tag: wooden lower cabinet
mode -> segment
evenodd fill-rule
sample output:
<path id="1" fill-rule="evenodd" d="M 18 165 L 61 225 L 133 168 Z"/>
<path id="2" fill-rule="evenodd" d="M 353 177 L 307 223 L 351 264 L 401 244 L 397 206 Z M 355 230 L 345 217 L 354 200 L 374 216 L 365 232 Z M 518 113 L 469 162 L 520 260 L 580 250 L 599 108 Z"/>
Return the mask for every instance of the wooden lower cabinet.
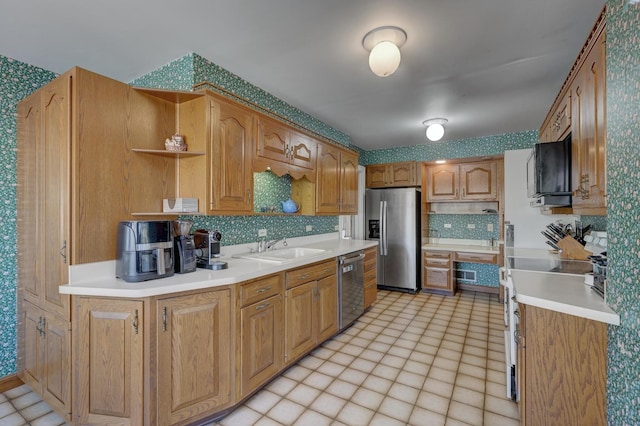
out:
<path id="1" fill-rule="evenodd" d="M 302 356 L 333 335 L 338 331 L 338 307 L 337 280 L 335 260 L 300 269 L 287 273 L 287 286 L 291 287 L 292 283 L 296 286 L 287 289 L 285 293 L 285 363 L 289 364 Z M 306 277 L 309 281 L 299 285 L 300 277 Z"/>
<path id="2" fill-rule="evenodd" d="M 77 297 L 74 306 L 76 322 L 73 336 L 74 346 L 74 424 L 89 425 L 102 425 L 113 424 L 134 426 L 143 424 L 144 385 L 143 362 L 144 335 L 142 326 L 143 304 L 141 300 Z"/>
<path id="3" fill-rule="evenodd" d="M 423 251 L 423 289 L 429 291 L 449 294 L 452 295 L 456 293 L 456 283 L 453 277 L 453 261 L 451 252 L 443 251 Z"/>
<path id="4" fill-rule="evenodd" d="M 70 327 L 69 322 L 43 310 L 28 302 L 24 302 L 22 313 L 22 320 L 24 325 L 23 338 L 23 370 L 20 377 L 54 409 L 68 419 L 70 419 L 71 407 L 71 380 L 70 367 L 71 350 Z"/>
<path id="5" fill-rule="evenodd" d="M 181 296 L 159 300 L 157 305 L 158 313 L 161 319 L 158 323 L 157 378 L 157 424 L 162 425 L 186 424 L 221 410 L 231 401 L 231 345 L 231 313 L 230 290 L 224 289 Z"/>
<path id="6" fill-rule="evenodd" d="M 282 274 L 272 276 L 240 285 L 241 308 L 240 313 L 240 367 L 240 399 L 248 395 L 280 371 L 283 364 L 283 341 L 284 333 L 282 297 L 283 279 Z"/>
<path id="7" fill-rule="evenodd" d="M 377 299 L 377 247 L 373 247 L 365 250 L 364 268 L 364 309 L 369 308 Z"/>
<path id="8" fill-rule="evenodd" d="M 520 394 L 520 404 L 521 425 L 606 425 L 606 396 L 607 324 L 529 305 L 519 304 L 520 320 L 520 333 L 518 359 L 518 387 Z"/>

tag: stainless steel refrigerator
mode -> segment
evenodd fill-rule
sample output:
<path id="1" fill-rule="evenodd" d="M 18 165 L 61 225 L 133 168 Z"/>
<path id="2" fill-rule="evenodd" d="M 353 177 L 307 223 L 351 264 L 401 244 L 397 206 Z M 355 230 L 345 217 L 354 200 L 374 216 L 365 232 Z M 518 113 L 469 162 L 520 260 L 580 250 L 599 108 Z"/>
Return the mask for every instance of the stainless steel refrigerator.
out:
<path id="1" fill-rule="evenodd" d="M 416 292 L 420 287 L 420 270 L 419 266 L 421 221 L 420 206 L 420 190 L 416 188 L 390 188 L 386 189 L 367 189 L 365 193 L 365 225 L 366 239 L 379 241 L 377 265 L 378 287 L 411 292 Z"/>

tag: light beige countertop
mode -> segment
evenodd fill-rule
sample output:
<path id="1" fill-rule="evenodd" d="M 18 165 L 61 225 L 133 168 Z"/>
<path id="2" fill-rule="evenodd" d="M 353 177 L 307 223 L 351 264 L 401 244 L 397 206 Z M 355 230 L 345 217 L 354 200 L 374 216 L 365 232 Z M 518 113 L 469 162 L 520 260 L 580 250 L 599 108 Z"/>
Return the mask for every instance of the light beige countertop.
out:
<path id="1" fill-rule="evenodd" d="M 473 240 L 457 239 L 435 238 L 430 238 L 427 244 L 422 245 L 422 250 L 449 251 L 494 254 L 499 254 L 499 250 L 498 241 L 495 242 L 494 246 L 490 246 L 489 240 Z"/>
<path id="2" fill-rule="evenodd" d="M 228 269 L 214 271 L 199 268 L 194 272 L 183 274 L 175 274 L 170 277 L 136 283 L 130 283 L 115 277 L 115 260 L 77 265 L 72 265 L 69 269 L 69 284 L 58 287 L 61 294 L 131 298 L 146 297 L 234 284 L 324 260 L 378 245 L 377 241 L 340 239 L 337 233 L 321 235 L 288 239 L 289 247 L 306 247 L 326 250 L 316 255 L 277 264 L 259 261 L 233 258 L 233 254 L 249 251 L 255 244 L 247 244 L 235 246 L 223 246 L 221 250 L 222 256 L 220 260 L 228 263 Z"/>
<path id="3" fill-rule="evenodd" d="M 510 271 L 515 291 L 516 299 L 519 303 L 534 306 L 614 325 L 620 325 L 620 316 L 607 306 L 604 299 L 594 292 L 589 286 L 584 283 L 584 275 L 565 274 L 518 270 Z"/>

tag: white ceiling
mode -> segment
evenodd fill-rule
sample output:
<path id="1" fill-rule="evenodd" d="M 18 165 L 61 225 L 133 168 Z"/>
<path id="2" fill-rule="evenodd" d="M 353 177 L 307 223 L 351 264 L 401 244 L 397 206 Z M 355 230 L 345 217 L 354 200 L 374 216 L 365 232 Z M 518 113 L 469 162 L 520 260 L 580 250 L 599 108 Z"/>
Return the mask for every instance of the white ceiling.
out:
<path id="1" fill-rule="evenodd" d="M 0 54 L 62 74 L 75 64 L 126 83 L 192 51 L 351 136 L 351 142 L 365 150 L 427 143 L 422 122 L 427 118 L 444 117 L 449 120 L 443 141 L 538 129 L 605 2 L 601 0 L 267 0 L 260 1 L 236 0 L 111 0 L 107 1 L 69 0 L 0 0 Z M 387 25 L 404 28 L 409 39 L 401 49 L 403 59 L 397 73 L 385 78 L 375 77 L 368 68 L 368 53 L 362 46 L 362 38 L 370 29 Z"/>

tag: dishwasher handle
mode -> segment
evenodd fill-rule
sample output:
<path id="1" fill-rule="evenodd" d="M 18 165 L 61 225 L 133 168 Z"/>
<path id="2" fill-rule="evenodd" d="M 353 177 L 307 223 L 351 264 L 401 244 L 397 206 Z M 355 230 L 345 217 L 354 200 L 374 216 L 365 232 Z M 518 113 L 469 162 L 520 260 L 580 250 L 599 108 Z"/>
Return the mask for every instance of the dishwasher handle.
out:
<path id="1" fill-rule="evenodd" d="M 340 264 L 344 265 L 354 263 L 364 259 L 365 256 L 364 253 L 360 253 L 359 255 L 350 257 L 341 257 L 340 260 Z"/>

